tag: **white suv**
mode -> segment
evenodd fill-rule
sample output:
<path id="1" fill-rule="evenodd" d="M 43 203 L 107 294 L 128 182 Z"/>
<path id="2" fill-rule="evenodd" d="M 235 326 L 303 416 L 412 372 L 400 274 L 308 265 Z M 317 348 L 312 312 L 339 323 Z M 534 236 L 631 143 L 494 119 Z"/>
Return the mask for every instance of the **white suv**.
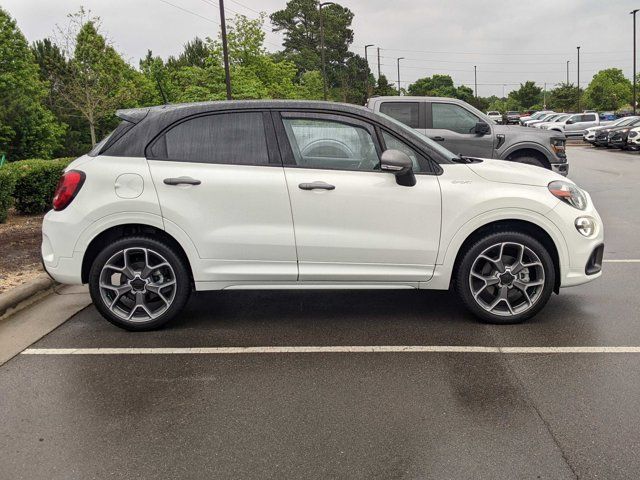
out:
<path id="1" fill-rule="evenodd" d="M 332 103 L 283 101 L 247 102 L 238 101 L 163 106 L 118 112 L 122 124 L 90 153 L 72 162 L 61 180 L 43 224 L 42 258 L 46 269 L 59 283 L 88 284 L 96 308 L 112 323 L 131 330 L 148 330 L 164 324 L 182 310 L 192 290 L 251 289 L 398 289 L 456 289 L 465 305 L 482 320 L 498 323 L 517 323 L 535 315 L 558 288 L 587 282 L 600 276 L 603 250 L 603 225 L 588 194 L 560 175 L 544 169 L 512 162 L 459 157 L 390 117 L 359 107 Z"/>

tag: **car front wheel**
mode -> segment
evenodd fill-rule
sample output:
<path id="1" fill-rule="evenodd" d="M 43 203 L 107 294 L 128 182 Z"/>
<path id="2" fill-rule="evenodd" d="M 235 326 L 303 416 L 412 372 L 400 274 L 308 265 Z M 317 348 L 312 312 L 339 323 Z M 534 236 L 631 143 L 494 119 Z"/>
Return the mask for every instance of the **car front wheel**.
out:
<path id="1" fill-rule="evenodd" d="M 154 238 L 141 236 L 122 239 L 105 247 L 97 256 L 90 271 L 89 282 L 90 293 L 95 306 L 104 317 L 112 323 L 127 330 L 142 331 L 159 328 L 173 318 L 182 310 L 190 295 L 191 283 L 185 260 L 170 246 Z"/>
<path id="2" fill-rule="evenodd" d="M 488 235 L 471 245 L 463 255 L 456 272 L 455 287 L 463 302 L 468 309 L 483 321 L 498 324 L 520 323 L 532 317 L 542 309 L 549 299 L 555 285 L 555 271 L 552 259 L 545 247 L 530 235 L 518 232 L 496 232 Z"/>

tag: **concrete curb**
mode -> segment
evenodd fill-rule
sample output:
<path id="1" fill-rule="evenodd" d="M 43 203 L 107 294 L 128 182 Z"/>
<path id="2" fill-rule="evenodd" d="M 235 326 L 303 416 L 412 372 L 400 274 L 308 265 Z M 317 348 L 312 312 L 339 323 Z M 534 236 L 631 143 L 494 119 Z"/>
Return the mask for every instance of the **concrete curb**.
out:
<path id="1" fill-rule="evenodd" d="M 27 283 L 14 288 L 4 293 L 0 294 L 0 320 L 32 303 L 36 300 L 42 297 L 44 292 L 51 290 L 55 283 L 48 275 L 44 274 Z"/>

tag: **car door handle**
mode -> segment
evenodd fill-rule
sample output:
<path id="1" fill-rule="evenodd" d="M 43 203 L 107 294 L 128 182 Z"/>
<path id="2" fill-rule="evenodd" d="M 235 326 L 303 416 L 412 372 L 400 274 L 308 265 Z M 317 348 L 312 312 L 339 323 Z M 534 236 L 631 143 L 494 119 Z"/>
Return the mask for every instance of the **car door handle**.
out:
<path id="1" fill-rule="evenodd" d="M 322 181 L 315 181 L 317 182 L 309 183 L 301 183 L 299 184 L 299 188 L 303 190 L 313 190 L 317 189 L 328 190 L 334 190 L 335 186 Z"/>
<path id="2" fill-rule="evenodd" d="M 441 136 L 436 136 L 431 138 L 433 139 L 431 140 L 438 141 L 445 141 L 445 138 Z"/>
<path id="3" fill-rule="evenodd" d="M 165 178 L 163 181 L 164 184 L 169 185 L 181 185 L 183 184 L 188 185 L 200 185 L 202 181 L 190 177 L 186 177 L 182 177 L 172 178 Z"/>

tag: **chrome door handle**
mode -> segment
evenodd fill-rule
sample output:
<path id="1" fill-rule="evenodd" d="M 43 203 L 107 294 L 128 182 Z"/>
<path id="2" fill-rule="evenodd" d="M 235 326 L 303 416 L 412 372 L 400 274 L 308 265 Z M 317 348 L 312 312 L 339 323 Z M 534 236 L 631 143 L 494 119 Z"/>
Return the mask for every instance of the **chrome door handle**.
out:
<path id="1" fill-rule="evenodd" d="M 322 181 L 315 181 L 317 182 L 307 183 L 303 183 L 299 184 L 299 188 L 303 190 L 313 190 L 317 189 L 328 190 L 334 190 L 335 186 Z"/>
<path id="2" fill-rule="evenodd" d="M 172 178 L 165 178 L 163 181 L 164 184 L 169 185 L 181 185 L 183 184 L 188 185 L 200 185 L 202 181 L 190 177 L 186 177 L 182 177 Z"/>
<path id="3" fill-rule="evenodd" d="M 445 138 L 441 136 L 436 136 L 431 138 L 433 139 L 431 140 L 438 141 L 445 141 Z"/>

